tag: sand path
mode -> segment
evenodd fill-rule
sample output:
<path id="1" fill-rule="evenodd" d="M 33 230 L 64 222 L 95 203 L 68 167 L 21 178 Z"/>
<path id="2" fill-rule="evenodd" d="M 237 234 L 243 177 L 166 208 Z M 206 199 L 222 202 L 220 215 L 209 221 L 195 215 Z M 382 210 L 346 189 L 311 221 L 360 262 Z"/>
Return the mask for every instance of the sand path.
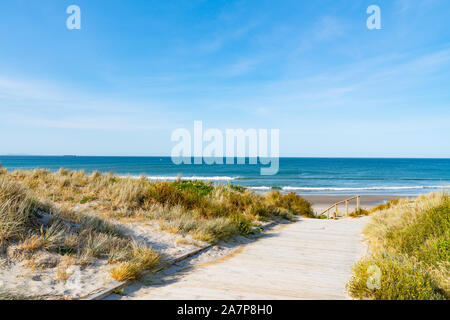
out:
<path id="1" fill-rule="evenodd" d="M 345 285 L 350 277 L 352 265 L 365 253 L 366 247 L 362 242 L 361 232 L 368 219 L 368 217 L 356 219 L 327 220 L 301 219 L 295 223 L 278 227 L 258 240 L 240 248 L 233 253 L 212 262 L 197 265 L 174 275 L 167 274 L 150 284 L 135 290 L 120 299 L 295 299 L 346 299 Z"/>

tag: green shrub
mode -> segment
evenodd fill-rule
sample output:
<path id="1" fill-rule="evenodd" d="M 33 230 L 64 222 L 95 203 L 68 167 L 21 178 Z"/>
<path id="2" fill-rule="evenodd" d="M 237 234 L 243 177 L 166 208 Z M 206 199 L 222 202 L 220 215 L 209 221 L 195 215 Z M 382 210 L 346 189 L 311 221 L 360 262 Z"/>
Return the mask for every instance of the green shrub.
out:
<path id="1" fill-rule="evenodd" d="M 450 202 L 448 198 L 442 205 L 426 210 L 415 219 L 414 223 L 406 225 L 399 229 L 394 229 L 387 232 L 385 243 L 386 247 L 390 248 L 392 252 L 416 257 L 421 261 L 427 264 L 435 265 L 439 263 L 442 257 L 446 257 L 447 262 L 449 254 L 448 248 L 445 244 L 449 242 L 450 238 Z"/>
<path id="2" fill-rule="evenodd" d="M 80 204 L 86 204 L 86 203 L 94 201 L 98 199 L 98 197 L 94 196 L 86 196 L 85 198 L 84 196 L 82 200 L 80 200 Z"/>
<path id="3" fill-rule="evenodd" d="M 277 209 L 283 209 L 287 210 L 290 214 L 297 215 L 304 215 L 310 217 L 314 217 L 314 213 L 311 206 L 311 203 L 306 200 L 298 195 L 292 192 L 288 194 L 282 194 L 278 191 L 272 191 L 267 195 L 267 199 L 269 203 L 274 205 Z"/>
<path id="4" fill-rule="evenodd" d="M 450 259 L 450 241 L 447 239 L 440 239 L 437 243 L 436 245 L 439 259 L 445 261 L 449 261 Z"/>
<path id="5" fill-rule="evenodd" d="M 242 186 L 230 184 L 231 183 L 227 184 L 227 187 L 234 191 L 237 191 L 241 193 L 245 192 L 247 189 L 247 188 Z"/>
<path id="6" fill-rule="evenodd" d="M 201 196 L 205 196 L 210 195 L 214 188 L 211 183 L 205 183 L 201 181 L 189 181 L 191 180 L 184 181 L 180 181 L 180 180 L 173 183 L 175 187 L 179 190 L 183 192 L 189 193 L 193 193 L 197 194 Z"/>
<path id="7" fill-rule="evenodd" d="M 385 257 L 379 257 L 377 258 L 372 258 L 358 262 L 353 269 L 353 276 L 347 286 L 347 289 L 351 296 L 358 299 L 369 298 L 379 300 L 441 300 L 446 298 L 444 293 L 437 288 L 437 284 L 426 270 L 404 259 Z M 377 267 L 381 272 L 379 286 L 376 285 Z M 371 278 L 376 280 L 372 283 Z M 369 281 L 372 285 L 368 284 Z"/>
<path id="8" fill-rule="evenodd" d="M 449 298 L 450 294 L 449 280 L 450 276 L 449 244 L 450 240 L 450 196 L 446 193 L 435 193 L 417 198 L 414 202 L 407 200 L 398 201 L 387 209 L 374 214 L 363 232 L 367 237 L 372 254 L 367 258 L 356 264 L 353 270 L 353 276 L 348 286 L 349 292 L 353 297 L 359 298 L 390 299 L 440 299 Z M 369 290 L 365 284 L 368 277 L 366 270 L 368 266 L 374 264 L 382 270 L 383 275 L 381 288 L 377 290 Z"/>
<path id="9" fill-rule="evenodd" d="M 359 208 L 361 209 L 357 210 L 356 210 L 350 213 L 349 214 L 350 217 L 355 217 L 366 216 L 370 214 L 370 212 L 364 209 Z"/>
<path id="10" fill-rule="evenodd" d="M 235 215 L 233 219 L 238 228 L 240 233 L 244 235 L 251 234 L 253 231 L 251 221 L 247 219 L 240 215 Z"/>

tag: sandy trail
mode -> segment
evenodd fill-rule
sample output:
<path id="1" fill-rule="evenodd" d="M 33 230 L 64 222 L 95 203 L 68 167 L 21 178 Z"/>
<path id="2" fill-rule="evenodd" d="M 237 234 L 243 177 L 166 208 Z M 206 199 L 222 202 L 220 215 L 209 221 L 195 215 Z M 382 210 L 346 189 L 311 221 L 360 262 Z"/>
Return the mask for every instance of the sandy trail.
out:
<path id="1" fill-rule="evenodd" d="M 268 233 L 258 240 L 243 246 L 231 254 L 211 262 L 203 263 L 176 270 L 168 270 L 152 276 L 146 285 L 142 283 L 127 290 L 125 296 L 112 295 L 107 299 L 286 299 L 346 299 L 345 286 L 351 274 L 351 267 L 365 252 L 365 246 L 362 242 L 361 232 L 369 218 L 365 217 L 356 219 L 347 218 L 338 220 L 301 219 L 296 223 L 279 227 Z"/>

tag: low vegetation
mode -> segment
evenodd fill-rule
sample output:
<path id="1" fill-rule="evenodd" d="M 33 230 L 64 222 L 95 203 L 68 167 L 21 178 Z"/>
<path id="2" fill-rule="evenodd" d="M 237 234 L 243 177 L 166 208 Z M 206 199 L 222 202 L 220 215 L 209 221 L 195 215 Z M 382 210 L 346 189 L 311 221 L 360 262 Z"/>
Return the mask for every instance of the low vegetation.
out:
<path id="1" fill-rule="evenodd" d="M 370 214 L 370 211 L 360 208 L 361 209 L 358 209 L 350 213 L 349 212 L 349 216 L 354 218 L 357 217 L 366 216 Z"/>
<path id="2" fill-rule="evenodd" d="M 369 213 L 378 212 L 376 211 L 381 211 L 389 209 L 394 206 L 398 204 L 400 202 L 400 198 L 397 198 L 390 200 L 383 204 L 376 206 L 369 211 Z"/>
<path id="3" fill-rule="evenodd" d="M 41 170 L 17 171 L 10 172 L 0 167 L 0 256 L 13 261 L 27 260 L 30 268 L 48 268 L 35 261 L 40 254 L 49 254 L 58 257 L 56 280 L 66 281 L 72 275 L 66 271 L 72 265 L 88 266 L 101 259 L 111 264 L 110 273 L 113 278 L 120 281 L 139 277 L 143 270 L 148 270 L 160 263 L 160 256 L 149 247 L 135 242 L 122 234 L 111 220 L 122 221 L 136 220 L 143 221 L 150 219 L 158 221 L 163 229 L 174 233 L 191 234 L 195 239 L 210 242 L 227 239 L 234 235 L 246 235 L 252 233 L 261 222 L 277 218 L 292 219 L 297 215 L 313 216 L 310 203 L 293 193 L 285 194 L 275 191 L 263 195 L 254 193 L 243 187 L 230 185 L 226 186 L 196 181 L 152 182 L 143 177 L 138 179 L 118 177 L 112 174 L 102 174 L 95 172 L 89 175 L 84 172 L 61 169 L 57 172 Z M 13 293 L 0 292 L 0 299 L 15 297 Z"/>
<path id="4" fill-rule="evenodd" d="M 348 217 L 356 218 L 369 215 L 372 212 L 361 208 L 348 213 Z M 338 218 L 347 216 L 346 212 L 343 212 L 338 210 L 337 212 L 333 210 L 329 212 L 330 216 L 330 218 Z M 325 214 L 321 214 L 323 215 L 311 216 L 312 218 L 323 219 L 328 219 L 328 216 Z"/>
<path id="5" fill-rule="evenodd" d="M 388 299 L 448 299 L 450 295 L 450 195 L 444 192 L 422 196 L 413 201 L 406 199 L 397 199 L 377 208 L 372 215 L 371 220 L 364 231 L 370 247 L 371 255 L 364 258 L 354 266 L 352 278 L 347 286 L 349 294 L 355 298 Z M 372 285 L 374 281 L 379 281 L 377 286 Z"/>
<path id="6" fill-rule="evenodd" d="M 152 182 L 143 177 L 139 179 L 118 177 L 111 174 L 94 173 L 89 175 L 81 171 L 70 171 L 63 169 L 53 173 L 46 170 L 10 171 L 0 168 L 0 256 L 13 261 L 28 261 L 27 266 L 34 268 L 49 268 L 36 261 L 41 254 L 49 254 L 57 257 L 56 280 L 66 281 L 72 275 L 67 271 L 71 265 L 87 266 L 101 259 L 111 264 L 110 273 L 113 278 L 120 281 L 136 278 L 145 270 L 149 270 L 160 263 L 160 256 L 150 247 L 140 244 L 125 236 L 110 220 L 144 220 L 151 219 L 159 221 L 163 229 L 175 233 L 190 233 L 195 239 L 210 242 L 225 240 L 234 235 L 249 235 L 259 223 L 276 218 L 292 219 L 297 215 L 313 216 L 310 203 L 295 194 L 282 194 L 277 190 L 264 195 L 254 193 L 243 187 L 230 185 L 224 186 L 196 181 Z M 13 299 L 22 295 L 1 291 L 0 299 Z"/>
<path id="7" fill-rule="evenodd" d="M 124 281 L 124 280 L 137 278 L 141 274 L 142 270 L 146 270 L 150 269 L 158 264 L 160 258 L 158 254 L 154 251 L 146 246 L 135 244 L 132 249 L 131 257 L 127 260 L 113 267 L 110 271 L 111 276 L 115 279 L 119 281 Z"/>
<path id="8" fill-rule="evenodd" d="M 265 194 L 257 194 L 242 187 L 230 185 L 226 186 L 196 181 L 182 181 L 168 182 L 160 181 L 152 182 L 143 177 L 139 179 L 129 178 L 120 178 L 111 174 L 101 174 L 97 171 L 90 175 L 82 171 L 70 171 L 62 169 L 55 173 L 45 170 L 17 171 L 12 172 L 2 171 L 0 177 L 26 186 L 37 198 L 55 203 L 62 207 L 76 207 L 100 214 L 107 218 L 120 219 L 156 219 L 165 230 L 175 233 L 188 233 L 198 240 L 211 242 L 228 239 L 231 235 L 252 233 L 255 222 L 267 221 L 277 217 L 291 219 L 297 215 L 314 216 L 310 203 L 294 193 L 285 194 L 275 191 Z"/>

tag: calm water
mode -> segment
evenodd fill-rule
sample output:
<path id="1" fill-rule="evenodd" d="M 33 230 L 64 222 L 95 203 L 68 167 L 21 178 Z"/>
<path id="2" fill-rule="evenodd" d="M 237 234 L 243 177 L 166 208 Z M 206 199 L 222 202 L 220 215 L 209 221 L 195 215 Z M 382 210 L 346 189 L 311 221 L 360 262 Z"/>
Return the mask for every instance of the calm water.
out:
<path id="1" fill-rule="evenodd" d="M 0 156 L 0 163 L 9 170 L 43 168 L 55 171 L 62 167 L 74 170 L 113 172 L 119 175 L 127 175 L 136 176 L 145 175 L 152 179 L 163 179 L 168 180 L 175 179 L 180 174 L 184 178 L 208 180 L 217 183 L 230 183 L 242 185 L 259 190 L 267 190 L 271 188 L 280 188 L 285 191 L 294 191 L 300 194 L 382 194 L 415 195 L 450 187 L 450 159 L 366 159 L 344 158 L 280 158 L 280 172 L 274 176 L 260 176 L 260 165 L 174 165 L 169 157 L 60 157 L 38 156 Z"/>

